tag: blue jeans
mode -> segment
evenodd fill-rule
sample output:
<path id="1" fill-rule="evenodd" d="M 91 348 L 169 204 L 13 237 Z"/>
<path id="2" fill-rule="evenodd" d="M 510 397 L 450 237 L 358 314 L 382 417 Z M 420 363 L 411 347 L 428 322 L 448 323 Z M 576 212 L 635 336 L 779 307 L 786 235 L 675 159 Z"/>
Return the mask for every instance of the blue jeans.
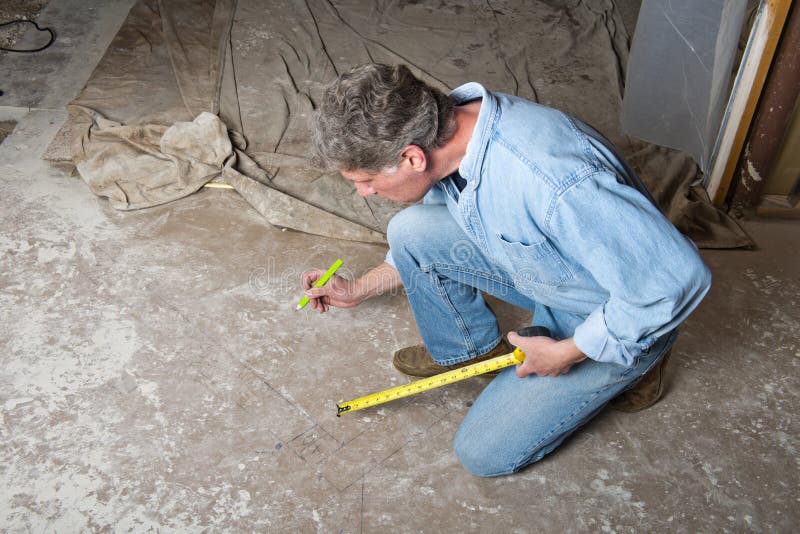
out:
<path id="1" fill-rule="evenodd" d="M 426 347 L 437 364 L 448 365 L 465 361 L 490 352 L 502 338 L 496 318 L 481 294 L 485 292 L 534 313 L 533 324 L 547 327 L 557 338 L 568 338 L 585 317 L 543 306 L 517 290 L 511 277 L 482 253 L 470 240 L 443 205 L 414 205 L 397 214 L 388 227 L 388 238 L 394 262 L 400 274 L 418 327 Z M 566 374 L 556 377 L 529 376 L 520 380 L 512 367 L 504 369 L 478 397 L 456 433 L 454 447 L 457 456 L 467 471 L 477 476 L 498 476 L 512 473 L 540 459 L 559 446 L 568 435 L 599 413 L 610 400 L 635 384 L 669 349 L 678 335 L 676 330 L 658 340 L 648 353 L 638 358 L 631 367 L 586 360 L 576 365 Z"/>

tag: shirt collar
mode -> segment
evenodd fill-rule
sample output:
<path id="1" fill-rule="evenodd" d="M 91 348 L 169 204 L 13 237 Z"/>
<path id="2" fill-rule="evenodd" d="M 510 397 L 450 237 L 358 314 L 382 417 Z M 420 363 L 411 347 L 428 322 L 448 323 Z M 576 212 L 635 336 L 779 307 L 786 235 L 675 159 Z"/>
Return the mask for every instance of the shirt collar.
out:
<path id="1" fill-rule="evenodd" d="M 475 82 L 470 82 L 456 88 L 449 95 L 456 105 L 462 104 L 477 99 L 482 99 L 482 103 L 474 129 L 466 150 L 466 153 L 459 166 L 459 174 L 469 182 L 480 183 L 481 169 L 487 149 L 492 128 L 499 112 L 499 106 L 493 95 L 480 84 Z"/>

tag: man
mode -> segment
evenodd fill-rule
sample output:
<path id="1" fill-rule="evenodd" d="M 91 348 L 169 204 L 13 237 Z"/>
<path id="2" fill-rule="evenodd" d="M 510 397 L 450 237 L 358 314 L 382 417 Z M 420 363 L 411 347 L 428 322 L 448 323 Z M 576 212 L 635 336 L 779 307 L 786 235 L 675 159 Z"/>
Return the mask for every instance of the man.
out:
<path id="1" fill-rule="evenodd" d="M 502 371 L 477 398 L 455 435 L 454 450 L 467 471 L 479 476 L 506 475 L 540 459 L 560 445 L 566 437 L 648 373 L 645 397 L 631 389 L 628 409 L 647 407 L 660 396 L 661 362 L 677 337 L 677 328 L 710 289 L 710 275 L 692 243 L 679 233 L 654 205 L 646 189 L 606 139 L 589 126 L 558 111 L 509 95 L 490 92 L 477 83 L 464 84 L 448 96 L 416 79 L 406 67 L 369 64 L 354 68 L 327 88 L 315 119 L 314 144 L 318 165 L 339 171 L 364 196 L 375 194 L 399 202 L 424 202 L 404 209 L 391 220 L 387 233 L 390 250 L 384 263 L 352 282 L 336 276 L 324 288 L 310 288 L 322 271 L 306 273 L 303 283 L 315 309 L 323 313 L 334 307 L 346 308 L 403 285 L 425 345 L 402 349 L 393 356 L 396 368 L 411 376 L 427 376 L 511 351 L 481 293 L 486 292 L 534 313 L 533 324 L 548 327 L 553 337 L 524 338 L 511 331 L 507 341 L 525 351 L 525 363 Z"/>

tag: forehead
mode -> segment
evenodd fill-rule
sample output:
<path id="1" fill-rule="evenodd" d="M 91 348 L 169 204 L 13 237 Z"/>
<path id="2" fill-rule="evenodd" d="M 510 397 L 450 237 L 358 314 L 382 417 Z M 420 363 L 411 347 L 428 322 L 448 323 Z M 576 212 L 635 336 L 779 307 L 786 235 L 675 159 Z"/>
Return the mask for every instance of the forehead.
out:
<path id="1" fill-rule="evenodd" d="M 364 170 L 358 169 L 353 170 L 340 170 L 340 174 L 345 178 L 352 181 L 357 182 L 361 182 L 373 180 L 378 177 L 379 177 L 381 173 L 372 173 Z"/>

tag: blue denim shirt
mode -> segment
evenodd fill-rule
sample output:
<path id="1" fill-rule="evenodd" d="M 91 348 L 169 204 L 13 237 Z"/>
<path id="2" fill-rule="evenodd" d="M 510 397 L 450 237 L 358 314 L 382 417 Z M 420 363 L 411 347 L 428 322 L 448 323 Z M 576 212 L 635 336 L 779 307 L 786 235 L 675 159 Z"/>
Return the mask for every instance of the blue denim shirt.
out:
<path id="1" fill-rule="evenodd" d="M 458 172 L 468 183 L 460 193 L 450 177 L 442 180 L 425 195 L 424 203 L 444 204 L 472 241 L 513 277 L 518 290 L 543 305 L 585 317 L 574 331 L 574 343 L 591 359 L 630 366 L 661 337 L 676 328 L 702 300 L 710 286 L 710 274 L 693 243 L 683 236 L 659 211 L 643 184 L 604 138 L 592 128 L 556 110 L 510 95 L 489 92 L 478 83 L 467 83 L 450 93 L 457 105 L 482 98 L 478 120 Z"/>

